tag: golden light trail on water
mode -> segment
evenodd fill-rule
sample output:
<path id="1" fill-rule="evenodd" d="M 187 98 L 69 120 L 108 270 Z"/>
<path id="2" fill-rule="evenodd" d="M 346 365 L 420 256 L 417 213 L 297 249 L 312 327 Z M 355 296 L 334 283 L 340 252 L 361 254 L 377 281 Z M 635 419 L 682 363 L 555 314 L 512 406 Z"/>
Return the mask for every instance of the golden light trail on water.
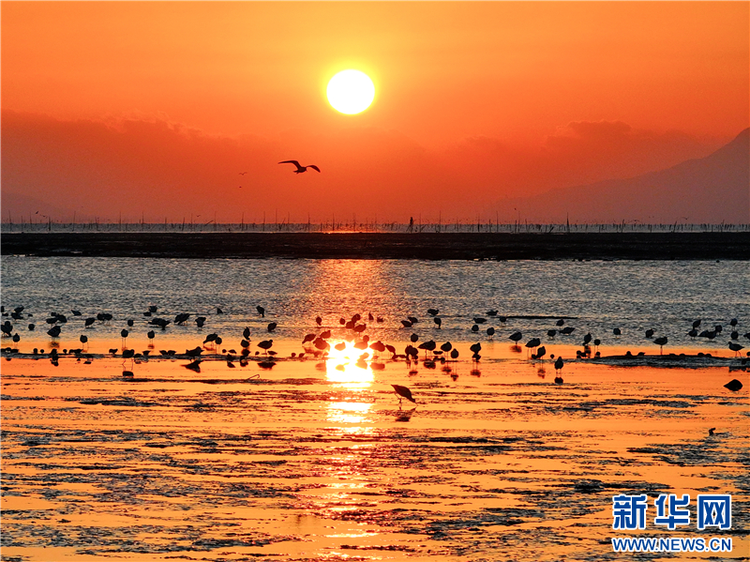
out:
<path id="1" fill-rule="evenodd" d="M 334 388 L 338 391 L 353 392 L 358 394 L 370 388 L 374 381 L 374 374 L 368 361 L 372 356 L 371 350 L 358 350 L 350 341 L 330 341 L 331 346 L 326 364 L 326 379 L 334 384 Z M 339 400 L 328 402 L 328 421 L 339 424 L 355 425 L 367 422 L 372 403 L 368 401 L 364 402 L 353 397 L 356 400 Z M 347 428 L 356 433 L 368 433 L 372 429 L 365 427 Z M 342 349 L 336 349 L 337 344 L 345 344 Z"/>

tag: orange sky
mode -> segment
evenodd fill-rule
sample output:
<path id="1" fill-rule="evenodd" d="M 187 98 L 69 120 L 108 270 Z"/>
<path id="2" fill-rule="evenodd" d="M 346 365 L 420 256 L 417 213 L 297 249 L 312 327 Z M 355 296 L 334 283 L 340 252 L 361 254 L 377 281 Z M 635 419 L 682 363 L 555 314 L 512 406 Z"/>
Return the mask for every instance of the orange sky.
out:
<path id="1" fill-rule="evenodd" d="M 84 215 L 180 220 L 188 212 L 217 212 L 219 221 L 239 220 L 238 212 L 290 215 L 292 221 L 323 220 L 333 214 L 401 221 L 412 215 L 477 217 L 505 197 L 540 193 L 547 189 L 645 173 L 710 153 L 748 127 L 750 120 L 750 5 L 746 2 L 330 2 L 73 2 L 2 2 L 2 187 Z M 336 71 L 349 67 L 366 71 L 376 84 L 376 100 L 368 111 L 351 117 L 334 112 L 325 99 L 325 83 Z M 277 161 L 292 158 L 319 165 L 324 173 L 295 176 Z"/>

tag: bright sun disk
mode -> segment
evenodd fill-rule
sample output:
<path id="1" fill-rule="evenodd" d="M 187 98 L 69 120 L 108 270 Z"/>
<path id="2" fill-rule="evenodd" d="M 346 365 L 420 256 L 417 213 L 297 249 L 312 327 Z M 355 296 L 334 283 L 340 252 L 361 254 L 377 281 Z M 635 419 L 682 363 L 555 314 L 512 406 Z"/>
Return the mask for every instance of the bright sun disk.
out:
<path id="1" fill-rule="evenodd" d="M 368 108 L 374 99 L 375 89 L 373 82 L 365 73 L 352 69 L 348 69 L 335 74 L 328 83 L 327 90 L 327 97 L 331 106 L 338 111 L 345 114 L 357 114 Z"/>

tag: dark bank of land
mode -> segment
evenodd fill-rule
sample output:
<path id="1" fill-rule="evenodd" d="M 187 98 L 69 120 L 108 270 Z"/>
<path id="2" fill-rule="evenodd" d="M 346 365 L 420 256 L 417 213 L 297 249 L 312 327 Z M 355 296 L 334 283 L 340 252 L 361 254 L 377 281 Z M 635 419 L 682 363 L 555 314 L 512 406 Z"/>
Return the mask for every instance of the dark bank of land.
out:
<path id="1" fill-rule="evenodd" d="M 2 255 L 138 257 L 193 258 L 296 258 L 464 260 L 575 259 L 669 260 L 750 260 L 750 232 L 640 233 L 565 233 L 558 234 L 506 233 L 387 233 L 166 233 L 19 233 L 3 234 L 1 244 Z"/>

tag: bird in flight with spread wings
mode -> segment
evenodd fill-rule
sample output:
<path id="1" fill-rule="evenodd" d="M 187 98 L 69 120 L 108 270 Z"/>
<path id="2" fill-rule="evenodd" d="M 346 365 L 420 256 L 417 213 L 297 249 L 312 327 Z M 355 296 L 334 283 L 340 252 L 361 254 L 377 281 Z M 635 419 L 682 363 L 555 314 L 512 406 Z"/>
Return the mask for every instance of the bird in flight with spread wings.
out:
<path id="1" fill-rule="evenodd" d="M 288 163 L 294 164 L 296 167 L 294 173 L 298 174 L 306 172 L 307 168 L 311 168 L 320 173 L 319 167 L 315 165 L 301 166 L 298 161 L 294 160 L 290 160 L 279 162 L 279 164 Z"/>

